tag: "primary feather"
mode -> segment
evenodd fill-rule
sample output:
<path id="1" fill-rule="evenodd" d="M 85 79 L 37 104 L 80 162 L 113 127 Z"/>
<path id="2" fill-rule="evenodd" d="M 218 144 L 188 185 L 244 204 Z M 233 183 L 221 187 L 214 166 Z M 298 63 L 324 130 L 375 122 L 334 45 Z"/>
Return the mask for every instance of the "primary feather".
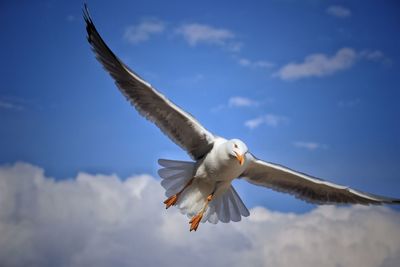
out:
<path id="1" fill-rule="evenodd" d="M 295 171 L 283 166 L 260 160 L 249 154 L 249 163 L 248 167 L 242 175 L 250 183 L 270 188 L 277 191 L 291 194 L 301 199 L 311 203 L 320 204 L 360 204 L 367 205 L 372 204 L 376 205 L 383 204 L 399 204 L 400 200 L 371 194 L 359 191 L 346 186 L 336 184 L 299 172 Z"/>
<path id="2" fill-rule="evenodd" d="M 208 131 L 192 116 L 180 108 L 169 100 L 133 71 L 128 68 L 109 48 L 98 33 L 96 28 L 91 19 L 86 6 L 84 12 L 84 17 L 86 24 L 87 38 L 98 60 L 114 79 L 117 86 L 121 92 L 143 117 L 153 122 L 173 141 L 188 152 L 191 157 L 196 160 L 201 158 L 213 147 L 214 136 Z"/>

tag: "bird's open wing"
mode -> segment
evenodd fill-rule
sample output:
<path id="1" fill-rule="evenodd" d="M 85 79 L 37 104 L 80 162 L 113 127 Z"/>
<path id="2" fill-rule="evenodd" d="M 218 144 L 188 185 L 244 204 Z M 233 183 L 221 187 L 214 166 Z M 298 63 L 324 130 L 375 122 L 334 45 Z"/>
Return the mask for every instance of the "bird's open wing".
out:
<path id="1" fill-rule="evenodd" d="M 340 203 L 347 204 L 361 204 L 365 205 L 374 204 L 400 204 L 400 199 L 394 199 L 370 194 L 358 191 L 345 186 L 338 185 L 324 180 L 301 173 L 279 165 L 260 160 L 249 154 L 247 158 L 249 162 L 247 168 L 242 175 L 246 180 L 253 184 L 267 187 L 277 191 L 291 194 L 298 198 L 311 203 L 322 204 L 336 204 Z"/>
<path id="2" fill-rule="evenodd" d="M 114 79 L 116 84 L 122 93 L 138 111 L 142 115 L 147 119 L 153 122 L 171 139 L 177 144 L 188 152 L 191 157 L 196 160 L 204 156 L 213 146 L 214 140 L 214 136 L 208 131 L 195 119 L 189 114 L 174 104 L 131 70 L 110 50 L 97 31 L 92 21 L 85 4 L 83 15 L 86 23 L 87 37 L 98 60 Z"/>

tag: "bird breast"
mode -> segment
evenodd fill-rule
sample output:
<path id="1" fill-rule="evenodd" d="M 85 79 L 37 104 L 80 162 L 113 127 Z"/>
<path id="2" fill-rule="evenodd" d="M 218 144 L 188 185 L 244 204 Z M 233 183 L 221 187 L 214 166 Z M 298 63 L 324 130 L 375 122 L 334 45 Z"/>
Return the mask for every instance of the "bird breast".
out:
<path id="1" fill-rule="evenodd" d="M 202 162 L 201 161 L 195 173 L 195 178 L 203 178 L 208 179 L 219 182 L 224 181 L 231 181 L 239 176 L 243 173 L 246 164 L 240 165 L 238 160 L 227 153 L 225 148 L 221 145 L 217 144 L 206 156 Z"/>

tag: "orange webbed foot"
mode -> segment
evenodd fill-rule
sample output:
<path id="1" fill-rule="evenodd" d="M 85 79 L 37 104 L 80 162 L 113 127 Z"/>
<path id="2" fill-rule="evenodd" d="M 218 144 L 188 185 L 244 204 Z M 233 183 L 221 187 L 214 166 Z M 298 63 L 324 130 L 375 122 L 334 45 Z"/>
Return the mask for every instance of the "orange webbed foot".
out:
<path id="1" fill-rule="evenodd" d="M 203 216 L 203 215 L 204 214 L 200 213 L 198 214 L 193 217 L 192 218 L 189 223 L 191 224 L 190 229 L 190 231 L 197 231 L 197 229 L 199 225 L 199 223 L 200 223 Z"/>
<path id="2" fill-rule="evenodd" d="M 176 194 L 170 197 L 166 200 L 163 202 L 166 206 L 166 210 L 167 209 L 171 206 L 175 205 L 176 204 L 178 199 L 178 195 Z"/>

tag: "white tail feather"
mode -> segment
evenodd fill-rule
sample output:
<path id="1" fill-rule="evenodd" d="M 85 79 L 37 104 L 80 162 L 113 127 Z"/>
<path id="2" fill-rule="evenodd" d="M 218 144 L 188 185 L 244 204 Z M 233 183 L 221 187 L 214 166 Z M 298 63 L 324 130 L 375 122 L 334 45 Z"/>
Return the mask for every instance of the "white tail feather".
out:
<path id="1" fill-rule="evenodd" d="M 219 221 L 226 223 L 233 221 L 235 222 L 240 221 L 242 216 L 246 218 L 250 214 L 248 210 L 233 187 L 231 185 L 228 190 L 223 194 L 217 198 L 212 201 L 209 206 L 209 209 L 205 215 L 206 219 L 211 223 L 215 224 Z"/>
<path id="2" fill-rule="evenodd" d="M 228 190 L 221 195 L 212 200 L 203 216 L 202 222 L 210 221 L 208 222 L 215 224 L 219 221 L 226 223 L 230 221 L 240 221 L 242 216 L 247 217 L 250 213 L 238 195 L 234 188 L 231 185 Z M 166 196 L 169 197 L 179 192 L 192 179 L 195 163 L 191 162 L 159 159 L 159 164 L 164 167 L 159 170 L 158 172 L 162 180 L 161 184 L 166 191 Z M 195 179 L 180 195 L 176 204 L 182 213 L 185 214 L 189 217 L 196 215 L 204 206 L 208 195 L 212 193 L 214 189 L 214 184 L 210 183 L 206 180 L 200 179 Z"/>
<path id="3" fill-rule="evenodd" d="M 181 161 L 171 160 L 163 159 L 159 159 L 158 162 L 161 166 L 168 168 L 172 168 L 176 167 L 181 168 L 184 166 L 193 166 L 194 163 L 193 162 Z"/>
<path id="4" fill-rule="evenodd" d="M 166 191 L 166 196 L 169 197 L 175 194 L 181 190 L 189 181 L 192 178 L 193 172 L 194 163 L 192 162 L 178 161 L 162 159 L 159 159 L 158 163 L 165 168 L 158 169 L 158 173 L 163 180 L 161 184 Z"/>

